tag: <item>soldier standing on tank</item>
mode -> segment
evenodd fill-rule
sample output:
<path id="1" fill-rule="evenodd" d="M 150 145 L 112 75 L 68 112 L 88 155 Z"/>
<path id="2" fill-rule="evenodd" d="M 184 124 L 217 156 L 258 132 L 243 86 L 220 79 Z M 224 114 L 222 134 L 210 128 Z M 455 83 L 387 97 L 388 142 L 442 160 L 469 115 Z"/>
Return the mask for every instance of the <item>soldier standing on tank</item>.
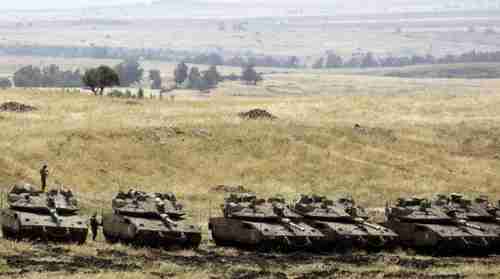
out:
<path id="1" fill-rule="evenodd" d="M 93 241 L 95 241 L 97 237 L 98 233 L 98 229 L 101 224 L 98 220 L 97 217 L 97 213 L 94 213 L 92 217 L 90 219 L 90 224 L 91 228 L 92 236 Z"/>
<path id="2" fill-rule="evenodd" d="M 42 191 L 45 192 L 47 184 L 47 179 L 49 175 L 48 165 L 45 162 L 40 170 L 41 183 Z"/>

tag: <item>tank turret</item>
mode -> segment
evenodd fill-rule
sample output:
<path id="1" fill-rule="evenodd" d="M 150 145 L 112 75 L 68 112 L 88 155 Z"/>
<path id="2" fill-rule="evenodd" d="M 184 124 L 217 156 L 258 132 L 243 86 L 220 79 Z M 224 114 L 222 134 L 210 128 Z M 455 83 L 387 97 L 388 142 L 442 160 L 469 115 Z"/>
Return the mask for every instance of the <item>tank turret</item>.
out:
<path id="1" fill-rule="evenodd" d="M 8 238 L 23 239 L 36 239 L 60 241 L 83 243 L 85 242 L 88 230 L 88 219 L 78 215 L 79 211 L 78 202 L 72 191 L 67 189 L 53 190 L 46 192 L 39 191 L 29 184 L 16 184 L 9 193 L 7 198 L 8 204 L 8 209 L 3 210 L 1 218 L 3 235 Z"/>
<path id="2" fill-rule="evenodd" d="M 141 245 L 166 247 L 177 246 L 185 248 L 194 248 L 198 247 L 201 241 L 201 227 L 190 223 L 185 218 L 186 214 L 182 205 L 178 201 L 176 197 L 173 193 L 149 193 L 133 190 L 126 192 L 119 192 L 112 201 L 112 205 L 113 213 L 103 216 L 103 229 L 106 239 L 111 242 L 121 241 L 121 242 L 137 244 Z"/>
<path id="3" fill-rule="evenodd" d="M 392 231 L 380 225 L 368 222 L 368 215 L 364 209 L 356 204 L 354 200 L 350 197 L 343 197 L 336 200 L 335 201 L 324 196 L 314 195 L 302 195 L 292 206 L 293 211 L 301 215 L 306 223 L 319 230 L 325 235 L 324 244 L 320 246 L 326 249 L 351 249 L 355 248 L 378 249 L 385 247 L 389 248 L 394 246 L 398 236 Z"/>
<path id="4" fill-rule="evenodd" d="M 217 245 L 228 246 L 234 246 L 251 248 L 264 249 L 276 248 L 281 249 L 304 249 L 311 248 L 317 241 L 323 237 L 321 233 L 300 220 L 302 217 L 291 210 L 282 197 L 272 197 L 266 200 L 259 198 L 253 194 L 232 194 L 226 198 L 222 206 L 223 217 L 210 218 L 209 227 L 212 233 L 212 236 Z"/>

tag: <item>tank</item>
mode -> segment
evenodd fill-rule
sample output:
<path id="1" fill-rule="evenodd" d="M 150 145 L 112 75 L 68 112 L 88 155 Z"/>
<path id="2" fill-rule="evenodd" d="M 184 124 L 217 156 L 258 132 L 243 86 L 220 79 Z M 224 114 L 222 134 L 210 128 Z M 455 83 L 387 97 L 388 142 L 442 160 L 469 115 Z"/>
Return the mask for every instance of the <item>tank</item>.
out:
<path id="1" fill-rule="evenodd" d="M 23 239 L 62 242 L 70 242 L 82 244 L 86 241 L 88 230 L 88 218 L 79 215 L 79 208 L 76 198 L 70 190 L 51 190 L 47 192 L 42 192 L 27 184 L 19 184 L 14 186 L 8 195 L 8 209 L 2 209 L 1 218 L 2 233 L 5 238 L 19 240 Z"/>
<path id="2" fill-rule="evenodd" d="M 231 194 L 222 205 L 223 217 L 210 218 L 209 222 L 209 226 L 214 242 L 220 246 L 233 246 L 252 249 L 263 250 L 296 250 L 313 248 L 315 244 L 319 244 L 321 240 L 324 236 L 320 231 L 301 221 L 301 216 L 293 212 L 286 204 L 284 199 L 280 197 L 274 197 L 267 200 L 258 198 L 253 194 Z"/>
<path id="3" fill-rule="evenodd" d="M 495 250 L 498 249 L 500 238 L 500 223 L 498 217 L 500 210 L 492 204 L 487 196 L 481 196 L 474 199 L 473 200 L 465 198 L 464 195 L 453 193 L 448 196 L 446 195 L 438 195 L 433 202 L 433 206 L 440 207 L 450 216 L 456 219 L 465 221 L 470 226 L 474 226 L 484 232 L 496 235 L 498 239 L 494 240 L 490 240 L 490 244 Z"/>
<path id="4" fill-rule="evenodd" d="M 186 214 L 182 205 L 177 200 L 176 196 L 172 193 L 149 193 L 133 190 L 126 192 L 119 192 L 112 201 L 112 214 L 103 214 L 103 232 L 107 241 L 112 243 L 119 242 L 127 243 L 137 245 L 164 248 L 171 248 L 175 247 L 188 249 L 199 247 L 201 240 L 201 230 L 200 226 L 190 223 L 186 219 Z"/>
<path id="5" fill-rule="evenodd" d="M 320 247 L 326 250 L 374 249 L 391 248 L 395 246 L 398 237 L 396 233 L 391 230 L 380 225 L 368 222 L 368 215 L 362 207 L 356 205 L 353 199 L 349 197 L 340 198 L 335 201 L 324 196 L 312 195 L 313 196 L 303 195 L 292 205 L 293 211 L 303 216 L 305 222 L 311 226 L 319 230 L 325 235 L 324 242 Z"/>
<path id="6" fill-rule="evenodd" d="M 398 199 L 396 206 L 386 208 L 386 213 L 387 219 L 386 226 L 394 230 L 399 236 L 400 240 L 403 245 L 428 252 L 439 253 L 459 252 L 468 253 L 486 253 L 496 240 L 497 235 L 467 220 L 461 212 L 450 210 L 445 208 L 446 199 L 442 195 L 432 201 L 420 198 Z"/>

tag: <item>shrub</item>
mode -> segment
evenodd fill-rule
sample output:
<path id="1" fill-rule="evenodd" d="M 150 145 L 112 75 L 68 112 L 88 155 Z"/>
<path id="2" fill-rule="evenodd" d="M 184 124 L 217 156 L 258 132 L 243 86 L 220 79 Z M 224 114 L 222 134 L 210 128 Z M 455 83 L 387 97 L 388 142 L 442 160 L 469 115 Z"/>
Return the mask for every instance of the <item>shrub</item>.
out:
<path id="1" fill-rule="evenodd" d="M 114 97 L 119 98 L 124 97 L 124 96 L 123 92 L 122 92 L 118 90 L 115 89 L 109 93 L 108 96 L 110 97 Z"/>

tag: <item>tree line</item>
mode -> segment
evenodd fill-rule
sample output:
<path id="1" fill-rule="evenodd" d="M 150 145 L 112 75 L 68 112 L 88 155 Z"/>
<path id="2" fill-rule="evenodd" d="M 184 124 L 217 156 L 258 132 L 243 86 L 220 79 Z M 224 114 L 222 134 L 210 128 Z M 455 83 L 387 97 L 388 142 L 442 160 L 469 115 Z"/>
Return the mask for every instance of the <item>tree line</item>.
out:
<path id="1" fill-rule="evenodd" d="M 188 51 L 159 48 L 139 48 L 88 46 L 75 47 L 69 46 L 46 46 L 18 45 L 14 46 L 6 45 L 0 45 L 0 52 L 5 55 L 24 56 L 59 57 L 76 58 L 117 59 L 128 59 L 131 57 L 140 57 L 147 60 L 154 60 L 170 62 L 183 62 L 193 64 L 210 65 L 214 65 L 218 66 L 223 65 L 240 67 L 251 64 L 260 67 L 295 67 L 298 58 L 294 56 L 290 57 L 272 56 L 261 56 L 250 53 L 243 55 L 222 55 L 224 51 L 204 53 L 195 51 Z"/>
<path id="2" fill-rule="evenodd" d="M 345 59 L 333 52 L 328 52 L 313 63 L 312 68 L 316 69 L 331 68 L 361 68 L 384 67 L 398 67 L 415 65 L 436 64 L 469 63 L 500 62 L 500 51 L 492 52 L 479 52 L 474 50 L 472 51 L 457 55 L 450 54 L 443 57 L 435 57 L 429 54 L 424 56 L 414 55 L 409 57 L 403 56 L 377 56 L 371 52 L 353 54 L 351 58 Z"/>
<path id="3" fill-rule="evenodd" d="M 56 65 L 49 65 L 44 67 L 30 66 L 26 66 L 15 72 L 13 77 L 14 83 L 17 87 L 65 87 L 69 88 L 82 86 L 82 75 L 78 69 L 74 71 L 70 70 L 63 71 Z"/>
<path id="4" fill-rule="evenodd" d="M 215 65 L 210 66 L 208 70 L 200 72 L 199 68 L 194 66 L 190 69 L 184 62 L 180 62 L 174 71 L 174 79 L 177 86 L 190 89 L 207 90 L 216 87 L 218 83 L 227 80 L 235 81 L 240 80 L 249 85 L 256 85 L 258 82 L 263 80 L 262 75 L 255 70 L 254 65 L 250 64 L 242 66 L 241 76 L 236 75 L 234 73 L 228 76 L 224 76 L 219 73 Z"/>
<path id="5" fill-rule="evenodd" d="M 98 76 L 106 76 L 106 80 L 112 76 L 115 80 L 112 85 L 119 85 L 127 87 L 139 82 L 143 80 L 144 75 L 144 71 L 141 67 L 137 59 L 127 59 L 112 68 L 107 66 L 103 66 L 96 68 L 89 69 L 82 73 L 79 69 L 75 70 L 63 70 L 58 66 L 53 64 L 42 67 L 33 66 L 31 65 L 23 67 L 15 72 L 13 78 L 14 84 L 18 87 L 53 87 L 76 88 L 81 87 L 96 80 Z M 162 85 L 161 74 L 159 70 L 150 70 L 149 77 L 152 82 L 152 89 L 160 89 Z M 96 88 L 100 88 L 97 83 Z"/>
<path id="6" fill-rule="evenodd" d="M 223 50 L 205 53 L 194 51 L 188 51 L 154 48 L 143 48 L 139 49 L 120 47 L 101 47 L 97 46 L 81 47 L 57 46 L 0 46 L 0 52 L 6 55 L 60 57 L 84 57 L 128 60 L 132 57 L 140 57 L 147 60 L 154 60 L 172 62 L 182 62 L 191 64 L 244 67 L 249 64 L 257 67 L 300 68 L 311 67 L 315 69 L 349 67 L 359 68 L 374 67 L 392 67 L 427 64 L 469 63 L 474 62 L 500 62 L 500 51 L 483 52 L 475 50 L 456 55 L 451 54 L 441 57 L 435 57 L 431 55 L 395 56 L 391 55 L 376 55 L 371 52 L 361 53 L 357 52 L 348 57 L 342 57 L 332 51 L 328 51 L 313 63 L 308 65 L 304 59 L 297 56 L 282 56 L 260 55 L 249 52 L 239 55 L 224 53 Z"/>

